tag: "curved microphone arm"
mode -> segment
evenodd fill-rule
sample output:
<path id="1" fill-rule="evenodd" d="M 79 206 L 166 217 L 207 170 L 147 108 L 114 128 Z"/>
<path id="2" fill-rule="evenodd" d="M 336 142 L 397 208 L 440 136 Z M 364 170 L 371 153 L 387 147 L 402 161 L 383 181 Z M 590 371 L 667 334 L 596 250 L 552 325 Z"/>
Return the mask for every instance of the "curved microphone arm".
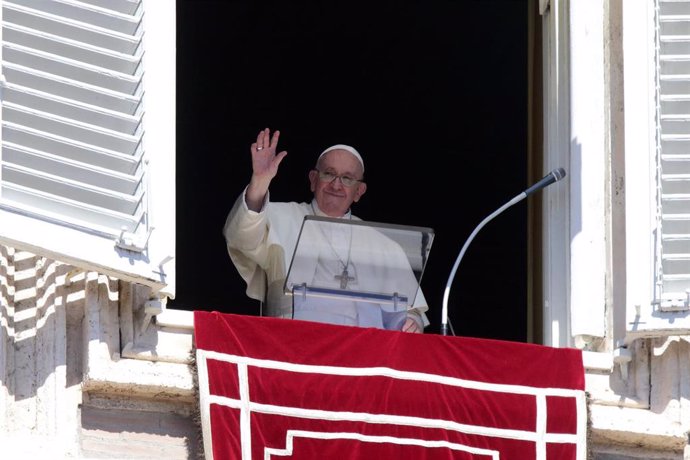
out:
<path id="1" fill-rule="evenodd" d="M 517 195 L 482 221 L 474 230 L 463 246 L 457 258 L 449 276 L 444 293 L 442 310 L 441 331 L 442 336 L 448 335 L 448 300 L 451 284 L 461 260 L 467 248 L 476 235 L 484 225 L 508 208 L 519 202 L 528 196 L 562 179 L 566 176 L 566 171 L 562 168 L 557 168 L 549 172 L 549 173 L 536 183 L 521 193 Z"/>
<path id="2" fill-rule="evenodd" d="M 452 269 L 445 287 L 442 307 L 441 330 L 441 334 L 445 336 L 448 335 L 448 301 L 451 285 L 461 260 L 469 245 L 480 230 L 487 223 L 507 209 L 527 197 L 526 192 L 522 192 L 516 196 L 483 220 L 474 230 L 466 241 L 459 254 Z"/>

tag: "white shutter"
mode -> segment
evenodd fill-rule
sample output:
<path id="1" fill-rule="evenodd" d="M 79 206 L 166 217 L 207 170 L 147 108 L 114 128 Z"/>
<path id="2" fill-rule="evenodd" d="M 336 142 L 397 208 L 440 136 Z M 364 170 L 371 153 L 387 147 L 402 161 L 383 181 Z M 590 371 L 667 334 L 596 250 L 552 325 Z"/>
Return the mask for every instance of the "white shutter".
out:
<path id="1" fill-rule="evenodd" d="M 174 244 L 175 72 L 175 1 L 152 0 L 2 0 L 2 152 L 0 156 L 0 241 L 128 280 L 143 282 L 174 297 Z"/>
<path id="2" fill-rule="evenodd" d="M 660 181 L 659 186 L 657 214 L 659 227 L 656 258 L 656 285 L 658 289 L 655 300 L 662 310 L 688 310 L 690 290 L 690 1 L 660 1 L 657 18 L 657 86 L 658 90 L 657 101 L 657 144 L 658 148 L 657 165 Z"/>
<path id="3" fill-rule="evenodd" d="M 625 98 L 626 301 L 626 342 L 638 337 L 686 334 L 690 333 L 688 293 L 690 286 L 690 1 L 671 1 L 658 0 L 647 2 L 629 2 L 623 10 Z"/>

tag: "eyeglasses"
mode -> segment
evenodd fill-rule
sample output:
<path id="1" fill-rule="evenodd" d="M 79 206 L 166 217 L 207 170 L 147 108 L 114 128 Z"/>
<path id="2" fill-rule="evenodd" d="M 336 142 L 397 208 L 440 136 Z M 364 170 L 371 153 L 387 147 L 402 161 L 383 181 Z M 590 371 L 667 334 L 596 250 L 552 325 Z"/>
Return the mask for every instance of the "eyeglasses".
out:
<path id="1" fill-rule="evenodd" d="M 340 182 L 346 187 L 351 187 L 358 183 L 363 181 L 346 175 L 337 175 L 331 172 L 325 171 L 321 171 L 317 169 L 320 180 L 325 181 L 329 183 L 333 182 L 335 179 L 340 179 Z"/>

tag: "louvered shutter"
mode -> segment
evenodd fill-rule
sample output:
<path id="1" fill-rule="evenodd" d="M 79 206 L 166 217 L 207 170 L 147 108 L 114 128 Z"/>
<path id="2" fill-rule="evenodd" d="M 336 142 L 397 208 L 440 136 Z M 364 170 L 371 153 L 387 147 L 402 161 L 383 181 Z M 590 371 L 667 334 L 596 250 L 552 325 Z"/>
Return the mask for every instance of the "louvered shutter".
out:
<path id="1" fill-rule="evenodd" d="M 25 248 L 118 277 L 143 282 L 174 296 L 174 198 L 175 2 L 155 0 L 14 0 L 2 2 L 2 144 L 0 180 L 0 241 Z"/>
<path id="2" fill-rule="evenodd" d="M 660 1 L 657 18 L 657 89 L 657 144 L 658 148 L 657 163 L 659 183 L 657 206 L 657 219 L 660 231 L 657 235 L 656 274 L 657 300 L 662 310 L 685 310 L 689 309 L 690 281 L 690 2 L 680 1 Z"/>

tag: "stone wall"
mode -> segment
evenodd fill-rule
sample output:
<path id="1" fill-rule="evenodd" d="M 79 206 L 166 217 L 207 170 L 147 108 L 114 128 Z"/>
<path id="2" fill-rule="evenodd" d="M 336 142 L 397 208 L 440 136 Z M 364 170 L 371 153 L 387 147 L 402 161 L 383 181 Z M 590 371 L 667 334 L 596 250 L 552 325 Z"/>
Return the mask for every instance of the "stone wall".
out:
<path id="1" fill-rule="evenodd" d="M 94 272 L 83 272 L 72 266 L 0 245 L 0 306 L 2 326 L 0 333 L 0 376 L 2 383 L 0 398 L 0 445 L 4 454 L 11 452 L 16 458 L 97 458 L 196 459 L 202 455 L 201 438 L 196 418 L 198 411 L 191 357 L 193 324 L 191 312 L 167 311 L 154 317 L 147 308 L 150 295 L 147 288 L 126 283 Z"/>

